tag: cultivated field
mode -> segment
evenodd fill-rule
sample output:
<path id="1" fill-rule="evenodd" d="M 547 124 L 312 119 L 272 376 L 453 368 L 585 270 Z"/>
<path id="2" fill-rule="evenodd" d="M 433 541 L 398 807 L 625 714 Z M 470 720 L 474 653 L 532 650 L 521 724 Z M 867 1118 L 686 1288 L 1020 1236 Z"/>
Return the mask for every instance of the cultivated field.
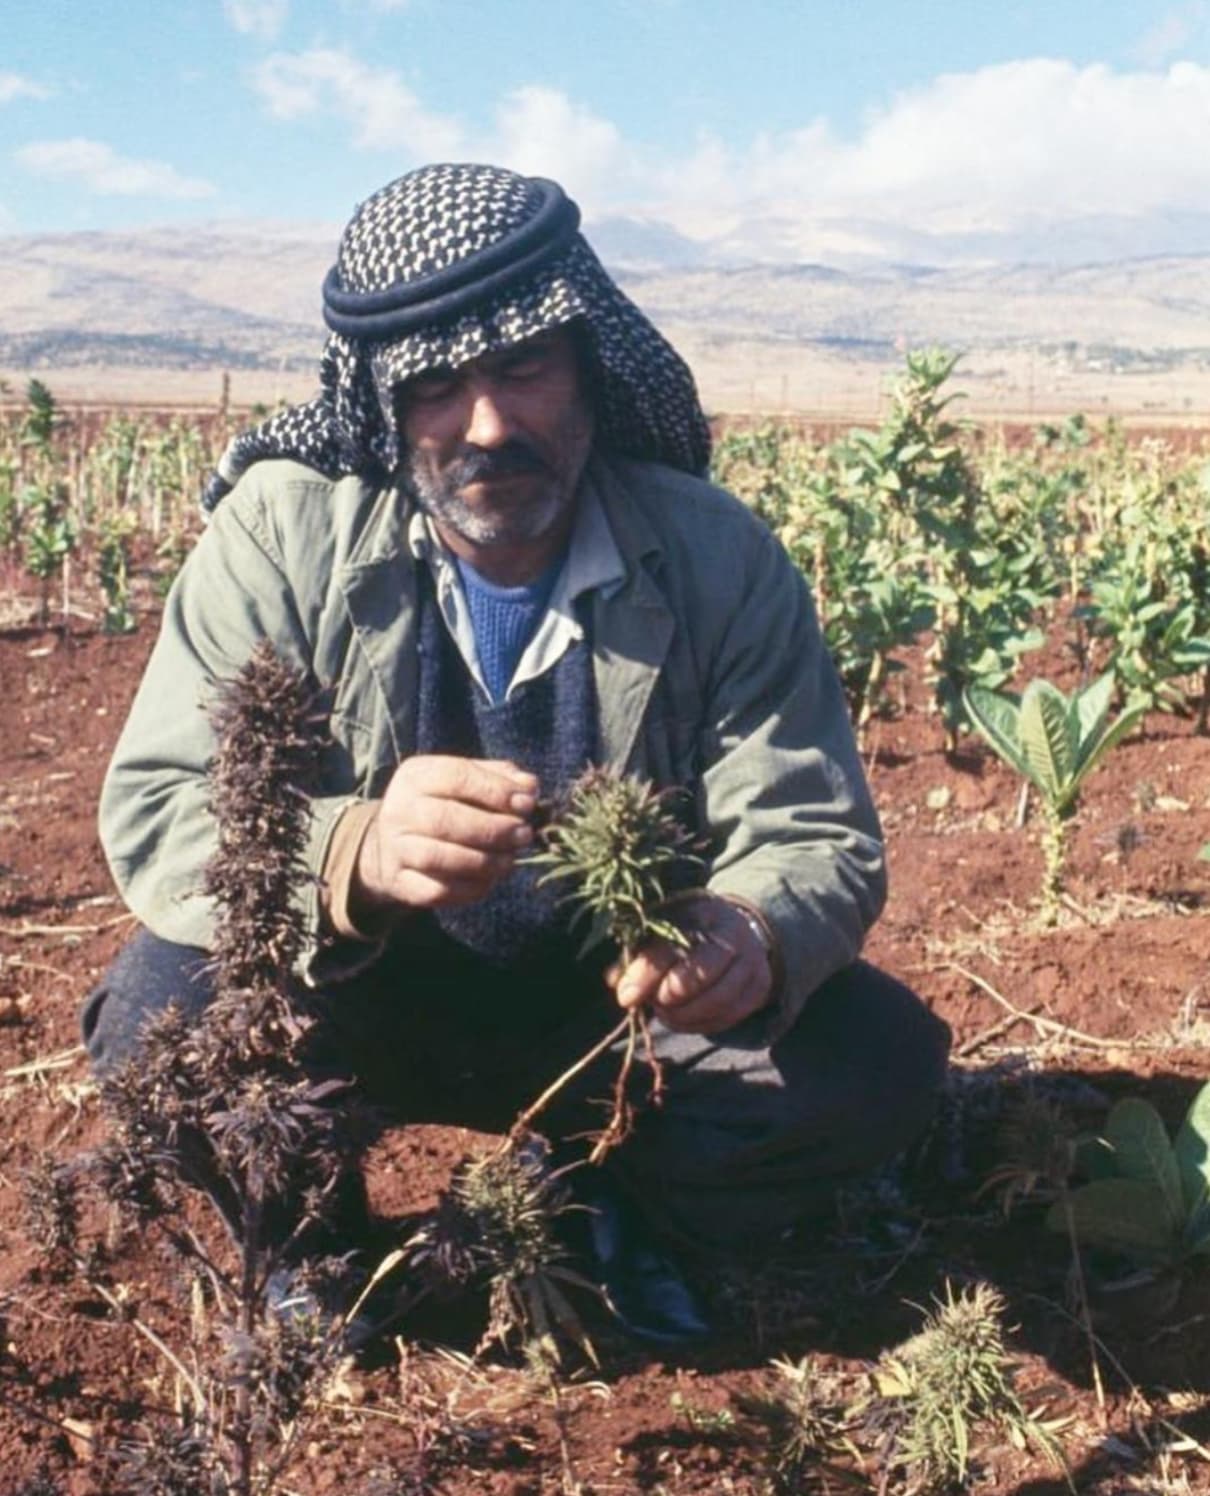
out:
<path id="1" fill-rule="evenodd" d="M 882 1176 L 839 1191 L 834 1208 L 749 1258 L 691 1265 L 724 1330 L 700 1354 L 655 1356 L 621 1340 L 587 1298 L 577 1301 L 600 1365 L 562 1338 L 560 1366 L 525 1346 L 526 1330 L 475 1355 L 488 1314 L 483 1292 L 422 1306 L 369 1364 L 339 1368 L 312 1407 L 302 1399 L 257 1427 L 262 1490 L 359 1496 L 775 1493 L 970 1489 L 1007 1494 L 1210 1491 L 1210 1282 L 1197 1189 L 1207 1152 L 1201 1117 L 1182 1136 L 1175 1165 L 1139 1102 L 1152 1103 L 1172 1137 L 1209 1072 L 1210 738 L 1205 735 L 1210 636 L 1210 462 L 1197 431 L 1134 433 L 1077 418 L 1002 433 L 955 426 L 946 359 L 917 355 L 882 420 L 864 433 L 745 423 L 719 440 L 718 474 L 774 527 L 811 580 L 856 719 L 889 847 L 893 895 L 866 954 L 920 991 L 955 1030 L 953 1080 L 931 1136 Z M 65 1174 L 107 1131 L 75 1030 L 80 999 L 131 931 L 97 847 L 92 821 L 103 768 L 154 636 L 162 595 L 196 534 L 195 495 L 227 422 L 114 411 L 73 418 L 36 392 L 0 428 L 0 764 L 0 1310 L 0 1496 L 195 1496 L 257 1488 L 208 1473 L 178 1436 L 208 1386 L 228 1386 L 227 1427 L 239 1416 L 239 1381 L 271 1380 L 221 1334 L 221 1297 L 205 1274 L 188 1281 L 153 1219 L 131 1226 L 90 1196 L 73 1222 Z M 1133 714 L 1064 808 L 1037 744 L 1022 775 L 970 728 L 969 707 L 1042 678 L 1070 697 L 1111 672 L 1106 715 Z M 458 1159 L 492 1142 L 458 1129 L 402 1128 L 376 1144 L 367 1172 L 385 1253 L 440 1196 Z M 223 1268 L 223 1236 L 195 1201 L 183 1218 Z M 959 1305 L 956 1339 L 913 1339 L 948 1301 Z M 1089 711 L 1072 719 L 1085 747 L 1096 730 Z M 1000 716 L 1002 746 L 1012 758 L 1011 717 Z M 283 1437 L 289 1457 L 267 1485 Z"/>

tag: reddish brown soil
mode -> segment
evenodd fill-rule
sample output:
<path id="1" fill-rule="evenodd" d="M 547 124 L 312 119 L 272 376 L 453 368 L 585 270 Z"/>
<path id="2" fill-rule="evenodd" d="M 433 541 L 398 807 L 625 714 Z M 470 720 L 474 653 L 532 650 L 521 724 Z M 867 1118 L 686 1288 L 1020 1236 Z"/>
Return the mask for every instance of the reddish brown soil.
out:
<path id="1" fill-rule="evenodd" d="M 855 1383 L 866 1365 L 920 1324 L 919 1308 L 951 1282 L 988 1279 L 1004 1291 L 1024 1388 L 1058 1417 L 1079 1490 L 1097 1492 L 1207 1490 L 1210 1293 L 1205 1274 L 1189 1274 L 1175 1303 L 1096 1301 L 1105 1408 L 1093 1393 L 1086 1340 L 1065 1306 L 1069 1254 L 1028 1205 L 1009 1218 L 976 1188 L 995 1161 L 990 1113 L 1031 1074 L 1047 1080 L 1083 1121 L 1095 1124 L 1110 1099 L 1129 1092 L 1153 1099 L 1173 1126 L 1206 1072 L 1209 865 L 1196 856 L 1210 837 L 1210 743 L 1180 719 L 1157 717 L 1094 778 L 1074 831 L 1069 906 L 1056 928 L 1039 927 L 1034 902 L 1041 865 L 1032 827 L 1015 829 L 1017 787 L 1009 772 L 972 743 L 947 760 L 936 722 L 917 706 L 874 729 L 870 773 L 889 836 L 893 899 L 869 946 L 870 957 L 915 986 L 952 1023 L 963 1082 L 929 1146 L 890 1195 L 851 1200 L 838 1218 L 776 1248 L 764 1263 L 711 1264 L 701 1279 L 728 1331 L 707 1353 L 663 1359 L 637 1351 L 594 1322 L 603 1366 L 562 1393 L 568 1464 L 563 1466 L 551 1400 L 502 1357 L 474 1370 L 420 1351 L 350 1375 L 344 1405 L 315 1430 L 286 1486 L 297 1493 L 354 1492 L 366 1471 L 406 1458 L 416 1444 L 418 1409 L 450 1406 L 478 1430 L 438 1489 L 452 1493 L 760 1492 L 760 1442 L 732 1406 L 733 1394 L 765 1384 L 770 1357 L 815 1352 Z M 68 1158 L 99 1137 L 103 1126 L 76 1039 L 78 1001 L 130 931 L 94 836 L 94 809 L 104 764 L 148 650 L 156 620 L 145 616 L 133 638 L 12 630 L 0 637 L 0 1296 L 6 1326 L 0 1372 L 0 1496 L 44 1471 L 74 1496 L 105 1490 L 100 1452 L 129 1437 L 143 1414 L 172 1405 L 173 1385 L 161 1359 L 89 1289 L 55 1282 L 22 1231 L 21 1170 L 41 1151 Z M 373 1161 L 373 1197 L 387 1214 L 430 1201 L 469 1141 L 465 1133 L 415 1128 L 382 1144 Z M 171 1265 L 134 1241 L 117 1253 L 110 1278 L 171 1339 Z M 980 1455 L 981 1490 L 1037 1496 L 1063 1488 L 1043 1462 L 994 1440 Z M 482 1325 L 463 1315 L 422 1328 L 465 1352 Z"/>

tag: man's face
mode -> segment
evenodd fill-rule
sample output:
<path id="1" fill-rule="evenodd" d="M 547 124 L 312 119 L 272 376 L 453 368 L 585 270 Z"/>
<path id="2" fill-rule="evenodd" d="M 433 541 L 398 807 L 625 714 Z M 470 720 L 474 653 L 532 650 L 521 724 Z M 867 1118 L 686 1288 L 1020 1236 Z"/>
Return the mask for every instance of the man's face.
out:
<path id="1" fill-rule="evenodd" d="M 407 381 L 396 393 L 396 410 L 406 448 L 404 473 L 419 504 L 438 524 L 478 548 L 524 545 L 557 534 L 570 513 L 591 443 L 593 425 L 572 333 L 564 326 L 451 370 L 437 370 Z"/>

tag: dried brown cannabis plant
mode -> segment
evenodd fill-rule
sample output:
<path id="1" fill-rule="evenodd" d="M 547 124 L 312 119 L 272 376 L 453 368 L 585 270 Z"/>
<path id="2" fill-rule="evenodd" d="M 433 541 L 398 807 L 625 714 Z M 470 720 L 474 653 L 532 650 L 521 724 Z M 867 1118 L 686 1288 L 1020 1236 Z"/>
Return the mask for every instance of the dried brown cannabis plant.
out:
<path id="1" fill-rule="evenodd" d="M 70 1165 L 57 1164 L 41 1156 L 25 1170 L 22 1177 L 26 1233 L 43 1252 L 45 1266 L 52 1277 L 65 1277 L 73 1270 L 80 1237 L 80 1208 L 78 1172 Z"/>
<path id="2" fill-rule="evenodd" d="M 670 810 L 670 795 L 633 776 L 621 776 L 607 769 L 590 768 L 570 786 L 564 806 L 557 807 L 543 832 L 541 849 L 530 860 L 547 868 L 540 883 L 569 883 L 566 900 L 576 905 L 572 924 L 589 922 L 581 956 L 605 940 L 613 943 L 624 966 L 645 942 L 658 937 L 684 949 L 690 943 L 684 931 L 665 915 L 671 897 L 685 891 L 693 869 L 699 864 L 690 834 Z M 513 1135 L 523 1133 L 559 1088 L 625 1035 L 626 1048 L 615 1084 L 611 1117 L 589 1157 L 595 1164 L 630 1133 L 634 1112 L 628 1092 L 638 1045 L 641 1041 L 652 1076 L 651 1101 L 660 1100 L 661 1069 L 651 1040 L 648 1012 L 641 1006 L 631 1010 L 617 1028 L 542 1094 L 519 1118 Z"/>
<path id="3" fill-rule="evenodd" d="M 293 893 L 305 875 L 303 858 L 307 831 L 307 792 L 314 784 L 326 720 L 321 693 L 277 656 L 269 642 L 263 640 L 238 676 L 219 691 L 209 717 L 218 745 L 209 770 L 210 807 L 218 828 L 217 849 L 207 864 L 202 891 L 214 898 L 221 912 L 212 949 L 221 989 L 231 992 L 279 991 L 301 952 L 304 936 L 301 915 Z"/>
<path id="4" fill-rule="evenodd" d="M 903 1470 L 915 1491 L 942 1491 L 967 1480 L 974 1437 L 979 1427 L 990 1424 L 1021 1449 L 1031 1442 L 1064 1474 L 1067 1468 L 1053 1431 L 1026 1408 L 1014 1386 L 1014 1364 L 1005 1346 L 1001 1322 L 1005 1306 L 1001 1293 L 983 1281 L 956 1293 L 947 1282 L 946 1295 L 915 1336 L 882 1357 L 873 1375 L 878 1394 L 865 1407 L 867 1429 L 880 1434 L 880 1450 L 888 1468 Z"/>
<path id="5" fill-rule="evenodd" d="M 348 1112 L 326 1105 L 339 1083 L 315 1084 L 306 1073 L 305 1049 L 311 1027 L 292 971 L 305 939 L 296 888 L 302 878 L 308 807 L 325 722 L 318 691 L 263 643 L 235 679 L 220 688 L 211 716 L 218 744 L 210 774 L 210 804 L 218 828 L 217 849 L 206 867 L 204 891 L 215 899 L 214 998 L 201 1019 L 192 1025 L 173 1007 L 147 1027 L 138 1056 L 105 1080 L 102 1091 L 117 1121 L 112 1141 L 99 1152 L 95 1171 L 112 1198 L 132 1209 L 141 1225 L 153 1224 L 212 1289 L 218 1317 L 217 1334 L 192 1347 L 191 1403 L 178 1426 L 158 1429 L 128 1454 L 147 1493 L 212 1489 L 242 1496 L 271 1491 L 294 1443 L 313 1389 L 338 1358 L 337 1325 L 316 1314 L 277 1315 L 265 1301 L 270 1276 L 296 1253 L 303 1233 L 324 1215 L 356 1145 Z M 182 1185 L 200 1187 L 222 1215 L 238 1244 L 233 1268 L 209 1254 L 180 1211 Z"/>

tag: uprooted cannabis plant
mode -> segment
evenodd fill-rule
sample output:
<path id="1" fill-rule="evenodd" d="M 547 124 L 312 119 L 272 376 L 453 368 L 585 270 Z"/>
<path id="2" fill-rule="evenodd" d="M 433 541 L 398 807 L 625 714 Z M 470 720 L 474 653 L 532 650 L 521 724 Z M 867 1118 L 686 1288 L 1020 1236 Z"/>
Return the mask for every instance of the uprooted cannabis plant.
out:
<path id="1" fill-rule="evenodd" d="M 596 1362 L 596 1352 L 565 1291 L 569 1285 L 592 1291 L 592 1286 L 569 1265 L 567 1249 L 556 1229 L 558 1218 L 572 1207 L 564 1181 L 549 1166 L 549 1151 L 540 1138 L 531 1137 L 458 1164 L 435 1212 L 419 1226 L 404 1250 L 410 1267 L 422 1283 L 440 1292 L 486 1281 L 490 1290 L 488 1321 L 479 1349 L 495 1342 L 503 1345 L 515 1336 L 541 1349 L 548 1365 L 557 1365 L 562 1337 L 576 1345 L 588 1361 Z"/>
<path id="2" fill-rule="evenodd" d="M 652 1046 L 646 1012 L 639 1008 L 628 1015 L 519 1114 L 501 1146 L 485 1156 L 464 1160 L 457 1168 L 437 1210 L 415 1232 L 404 1249 L 410 1266 L 429 1289 L 456 1289 L 484 1279 L 490 1286 L 489 1323 L 481 1344 L 520 1338 L 548 1369 L 558 1365 L 558 1342 L 571 1341 L 589 1361 L 597 1361 L 594 1349 L 566 1292 L 568 1285 L 594 1290 L 570 1265 L 557 1223 L 563 1212 L 576 1209 L 558 1171 L 552 1171 L 548 1144 L 531 1128 L 553 1098 L 617 1044 L 624 1049 L 613 1089 L 611 1117 L 590 1151 L 589 1163 L 597 1163 L 628 1135 L 633 1119 L 632 1079 L 640 1044 L 644 1046 L 651 1077 L 651 1102 L 659 1102 L 660 1068 Z M 578 778 L 548 816 L 534 862 L 546 869 L 541 880 L 568 883 L 567 901 L 575 906 L 571 924 L 589 924 L 580 955 L 608 940 L 624 962 L 647 940 L 659 936 L 681 947 L 688 942 L 682 930 L 667 917 L 668 900 L 695 864 L 689 835 L 669 809 L 668 800 L 643 781 L 592 768 Z"/>
<path id="3" fill-rule="evenodd" d="M 186 1343 L 177 1350 L 155 1336 L 179 1378 L 180 1419 L 147 1426 L 142 1440 L 122 1452 L 129 1489 L 160 1489 L 158 1471 L 172 1469 L 175 1490 L 262 1496 L 274 1490 L 323 1383 L 340 1358 L 340 1317 L 318 1312 L 324 1298 L 323 1267 L 304 1260 L 308 1234 L 322 1222 L 350 1160 L 353 1124 L 348 1109 L 327 1105 L 338 1082 L 313 1083 L 306 1070 L 305 1049 L 313 1027 L 292 974 L 304 937 L 295 888 L 302 874 L 307 796 L 324 727 L 320 695 L 310 683 L 262 644 L 238 675 L 219 690 L 210 715 L 218 747 L 210 769 L 210 805 L 219 832 L 203 885 L 216 904 L 216 927 L 212 955 L 213 1000 L 200 1018 L 190 1021 L 175 1004 L 146 1028 L 138 1055 L 103 1080 L 102 1092 L 114 1119 L 113 1135 L 93 1161 L 102 1192 L 142 1228 L 156 1230 L 180 1258 L 182 1282 L 202 1292 L 206 1313 L 181 1316 Z M 235 1244 L 229 1252 L 189 1226 L 182 1199 L 187 1187 L 200 1188 L 224 1218 Z M 296 1277 L 295 1307 L 286 1313 L 271 1303 L 270 1283 L 288 1264 Z"/>
<path id="4" fill-rule="evenodd" d="M 671 810 L 669 795 L 634 777 L 592 767 L 575 780 L 543 831 L 542 847 L 531 860 L 547 869 L 540 882 L 569 884 L 565 897 L 574 907 L 572 924 L 588 922 L 581 957 L 605 940 L 611 943 L 623 968 L 646 941 L 659 937 L 682 949 L 688 946 L 688 936 L 667 914 L 671 896 L 685 892 L 686 877 L 700 861 L 693 852 L 693 838 Z M 640 1041 L 651 1072 L 651 1102 L 660 1101 L 661 1069 L 652 1044 L 647 1010 L 641 1005 L 631 1009 L 619 1026 L 520 1116 L 519 1126 L 527 1127 L 557 1088 L 624 1036 L 625 1050 L 615 1083 L 611 1116 L 589 1158 L 597 1163 L 629 1134 L 634 1117 L 629 1088 Z"/>

